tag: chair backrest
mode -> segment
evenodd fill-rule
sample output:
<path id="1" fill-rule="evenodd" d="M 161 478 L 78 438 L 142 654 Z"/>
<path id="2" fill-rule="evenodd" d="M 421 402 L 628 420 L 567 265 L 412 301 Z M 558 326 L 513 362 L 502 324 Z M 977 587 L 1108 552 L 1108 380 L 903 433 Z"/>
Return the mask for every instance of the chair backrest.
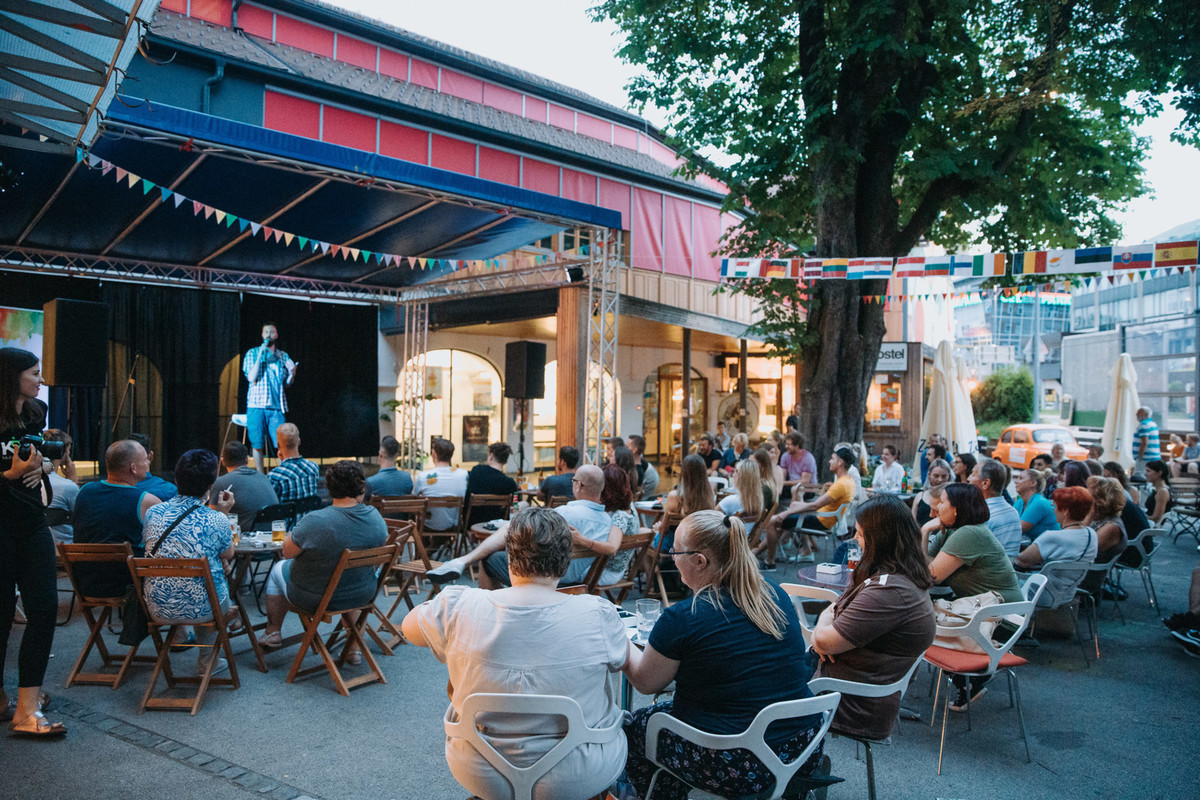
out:
<path id="1" fill-rule="evenodd" d="M 309 495 L 311 496 L 302 497 L 293 501 L 297 518 L 304 514 L 321 509 L 325 503 L 319 495 Z"/>
<path id="2" fill-rule="evenodd" d="M 155 616 L 146 602 L 144 581 L 148 579 L 169 578 L 189 578 L 199 580 L 204 585 L 210 609 L 215 615 L 219 613 L 220 604 L 212 575 L 210 561 L 206 558 L 138 558 L 131 556 L 127 559 L 138 596 L 149 622 L 160 625 L 170 624 L 170 620 Z M 203 624 L 203 620 L 191 620 L 188 624 Z"/>
<path id="3" fill-rule="evenodd" d="M 386 544 L 380 547 L 355 550 L 345 549 L 333 571 L 322 597 L 313 616 L 320 619 L 336 614 L 358 609 L 371 608 L 390 570 L 383 568 L 394 562 L 400 549 L 397 544 Z M 368 601 L 348 608 L 330 608 L 331 601 L 344 572 L 349 569 L 366 568 L 378 570 L 375 590 Z"/>
<path id="4" fill-rule="evenodd" d="M 581 709 L 575 699 L 563 696 L 490 693 L 471 694 L 464 700 L 459 721 L 453 721 L 453 706 L 449 706 L 443 719 L 446 736 L 467 741 L 512 785 L 514 800 L 532 800 L 534 784 L 573 750 L 583 744 L 608 742 L 619 734 L 623 720 L 619 718 L 611 727 L 595 729 L 587 727 Z M 517 715 L 559 716 L 566 720 L 566 733 L 560 741 L 533 764 L 523 767 L 514 765 L 480 735 L 476 720 L 478 714 L 490 712 Z"/>
<path id="5" fill-rule="evenodd" d="M 816 515 L 818 519 L 834 519 L 835 522 L 832 528 L 828 529 L 829 533 L 840 536 L 847 532 L 847 517 L 853 506 L 853 501 L 841 504 L 837 509 L 830 511 L 817 511 Z"/>
<path id="6" fill-rule="evenodd" d="M 1038 600 L 1047 583 L 1047 577 L 1038 572 L 1028 578 L 1022 589 L 1025 600 L 981 607 L 964 627 L 937 628 L 938 635 L 965 636 L 972 638 L 980 647 L 983 653 L 988 656 L 989 662 L 985 675 L 995 673 L 1001 659 L 1015 644 L 1030 622 Z M 1003 620 L 1016 628 L 1002 643 L 995 643 L 991 637 L 982 633 L 981 626 L 987 620 L 996 621 Z M 997 626 L 996 632 L 1003 630 Z"/>
<path id="7" fill-rule="evenodd" d="M 507 494 L 472 494 L 466 501 L 464 513 L 460 515 L 460 524 L 464 532 L 469 529 L 473 510 L 477 508 L 496 508 L 501 514 L 503 519 L 510 519 L 513 497 Z"/>
<path id="8" fill-rule="evenodd" d="M 822 741 L 828 730 L 841 697 L 839 692 L 819 696 L 776 703 L 761 710 L 746 730 L 742 734 L 726 735 L 710 734 L 692 727 L 667 714 L 653 714 L 648 721 L 645 737 L 646 757 L 659 766 L 670 771 L 657 760 L 657 746 L 661 730 L 669 730 L 701 747 L 719 750 L 742 748 L 750 751 L 767 767 L 775 779 L 775 787 L 770 795 L 763 793 L 757 796 L 762 800 L 778 800 L 786 790 L 791 780 Z M 820 713 L 822 721 L 819 729 L 802 753 L 786 765 L 765 742 L 766 728 L 775 721 L 809 716 Z"/>
<path id="9" fill-rule="evenodd" d="M 104 598 L 87 596 L 79 589 L 74 570 L 76 563 L 125 563 L 132 554 L 130 542 L 95 544 L 59 543 L 57 546 L 58 555 L 71 583 L 82 602 L 90 604 L 115 599 L 111 597 Z"/>
<path id="10" fill-rule="evenodd" d="M 385 519 L 404 520 L 410 520 L 416 523 L 416 535 L 422 535 L 424 531 L 425 520 L 428 507 L 428 498 L 421 496 L 406 496 L 402 497 L 373 497 L 371 502 Z"/>
<path id="11" fill-rule="evenodd" d="M 457 531 L 460 524 L 463 518 L 463 511 L 465 498 L 461 496 L 427 496 L 423 496 L 428 502 L 426 517 L 428 521 L 428 511 L 437 508 L 457 509 L 458 513 L 458 517 L 450 530 Z"/>
<path id="12" fill-rule="evenodd" d="M 273 522 L 277 520 L 284 520 L 289 530 L 293 526 L 296 518 L 296 507 L 293 501 L 267 506 L 261 509 L 256 514 L 252 526 L 252 530 L 270 530 Z"/>
<path id="13" fill-rule="evenodd" d="M 1139 567 L 1145 567 L 1167 536 L 1167 529 L 1160 527 L 1151 527 L 1145 529 L 1127 545 L 1126 552 L 1132 549 L 1136 551 L 1139 557 Z M 1151 545 L 1151 541 L 1156 544 Z"/>
<path id="14" fill-rule="evenodd" d="M 807 645 L 811 645 L 812 635 L 815 627 L 808 617 L 804 608 L 804 601 L 826 601 L 830 603 L 836 603 L 840 596 L 837 592 L 824 588 L 798 584 L 785 583 L 780 586 L 791 597 L 800 621 L 802 634 Z"/>
<path id="15" fill-rule="evenodd" d="M 1071 602 L 1075 599 L 1075 591 L 1083 580 L 1092 566 L 1091 562 L 1085 561 L 1052 561 L 1044 564 L 1038 572 L 1048 579 L 1045 591 L 1047 601 L 1041 607 L 1051 609 L 1058 608 Z"/>
<path id="16" fill-rule="evenodd" d="M 833 691 L 846 695 L 870 698 L 886 697 L 898 692 L 902 695 L 906 690 L 917 668 L 922 663 L 922 659 L 919 655 L 914 658 L 912 665 L 902 677 L 888 684 L 872 684 L 827 677 L 819 677 L 811 679 L 808 684 L 810 691 L 817 693 Z"/>
<path id="17" fill-rule="evenodd" d="M 571 498 L 564 495 L 549 495 L 546 499 L 546 507 L 551 508 L 555 508 L 563 506 L 570 502 Z"/>

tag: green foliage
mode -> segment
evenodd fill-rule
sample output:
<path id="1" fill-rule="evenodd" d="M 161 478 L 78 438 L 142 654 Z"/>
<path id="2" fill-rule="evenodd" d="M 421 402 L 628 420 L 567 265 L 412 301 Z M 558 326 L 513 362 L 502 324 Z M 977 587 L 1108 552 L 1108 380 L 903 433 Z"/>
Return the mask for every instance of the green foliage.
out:
<path id="1" fill-rule="evenodd" d="M 982 423 L 999 423 L 1005 426 L 1027 422 L 1031 419 L 1034 392 L 1032 376 L 1027 368 L 1002 368 L 989 375 L 970 395 L 976 421 Z"/>

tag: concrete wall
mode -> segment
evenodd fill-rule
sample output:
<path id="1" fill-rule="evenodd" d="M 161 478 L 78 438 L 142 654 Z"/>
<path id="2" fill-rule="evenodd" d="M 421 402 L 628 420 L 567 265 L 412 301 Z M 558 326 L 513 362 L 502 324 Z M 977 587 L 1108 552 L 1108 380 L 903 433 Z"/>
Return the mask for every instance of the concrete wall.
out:
<path id="1" fill-rule="evenodd" d="M 1073 424 L 1089 427 L 1103 427 L 1105 413 L 1113 385 L 1111 373 L 1120 354 L 1119 334 L 1116 330 L 1092 333 L 1065 335 L 1062 341 L 1062 392 L 1075 400 L 1075 410 Z"/>

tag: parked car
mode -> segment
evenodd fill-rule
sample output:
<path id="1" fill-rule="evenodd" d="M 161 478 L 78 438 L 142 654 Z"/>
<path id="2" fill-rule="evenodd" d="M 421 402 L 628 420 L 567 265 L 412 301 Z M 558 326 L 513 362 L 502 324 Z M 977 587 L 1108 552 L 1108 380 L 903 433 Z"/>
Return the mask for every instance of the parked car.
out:
<path id="1" fill-rule="evenodd" d="M 1050 454 L 1053 445 L 1060 443 L 1064 446 L 1066 457 L 1078 461 L 1086 460 L 1088 456 L 1086 449 L 1078 445 L 1072 433 L 1064 427 L 1044 424 L 1021 424 L 1008 427 L 1002 432 L 998 444 L 993 453 L 994 458 L 1013 468 L 1027 468 L 1034 457 L 1040 454 Z"/>

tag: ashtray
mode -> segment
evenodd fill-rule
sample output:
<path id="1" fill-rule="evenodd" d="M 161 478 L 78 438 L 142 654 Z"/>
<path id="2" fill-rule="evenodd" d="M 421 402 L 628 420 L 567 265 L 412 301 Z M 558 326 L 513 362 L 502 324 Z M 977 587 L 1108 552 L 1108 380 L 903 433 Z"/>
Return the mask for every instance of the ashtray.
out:
<path id="1" fill-rule="evenodd" d="M 822 563 L 817 565 L 815 570 L 817 574 L 836 575 L 840 574 L 844 568 L 842 565 L 833 563 Z"/>

